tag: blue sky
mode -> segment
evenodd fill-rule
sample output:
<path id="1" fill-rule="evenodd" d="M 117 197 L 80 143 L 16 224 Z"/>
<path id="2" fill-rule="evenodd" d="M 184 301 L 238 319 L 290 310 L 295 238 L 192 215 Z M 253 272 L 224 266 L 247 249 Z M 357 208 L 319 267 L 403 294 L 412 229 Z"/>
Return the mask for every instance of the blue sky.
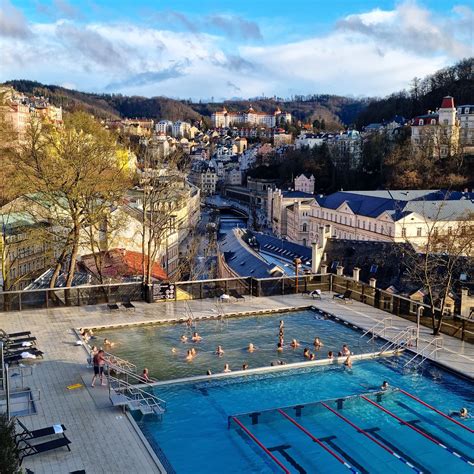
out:
<path id="1" fill-rule="evenodd" d="M 172 2 L 154 1 L 132 1 L 2 0 L 0 14 L 1 80 L 25 78 L 89 91 L 202 99 L 240 97 L 325 93 L 360 96 L 384 95 L 406 87 L 414 76 L 423 76 L 473 54 L 474 15 L 471 2 L 444 0 L 345 0 L 293 2 L 274 0 L 230 2 L 176 0 Z"/>

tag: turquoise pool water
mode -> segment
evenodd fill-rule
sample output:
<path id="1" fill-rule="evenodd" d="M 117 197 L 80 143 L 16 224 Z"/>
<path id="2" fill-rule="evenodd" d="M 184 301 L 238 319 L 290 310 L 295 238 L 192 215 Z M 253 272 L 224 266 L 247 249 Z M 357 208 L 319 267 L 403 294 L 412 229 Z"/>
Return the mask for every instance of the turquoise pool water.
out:
<path id="1" fill-rule="evenodd" d="M 318 401 L 365 393 L 378 389 L 384 379 L 393 387 L 400 387 L 447 413 L 467 407 L 470 412 L 474 412 L 473 384 L 428 363 L 424 365 L 423 372 L 405 372 L 402 367 L 408 356 L 395 357 L 354 362 L 352 371 L 336 365 L 290 370 L 279 373 L 239 376 L 198 382 L 169 384 L 155 387 L 156 394 L 167 401 L 167 410 L 161 422 L 151 419 L 138 420 L 139 425 L 170 473 L 251 473 L 284 472 L 233 422 L 228 426 L 229 416 L 283 407 L 310 404 Z M 345 402 L 340 411 L 334 401 L 327 404 L 413 464 L 411 468 L 354 429 L 321 405 L 312 405 L 302 409 L 300 418 L 292 407 L 284 410 L 358 472 L 396 473 L 401 472 L 432 472 L 473 473 L 473 467 L 408 427 L 395 420 L 370 403 L 359 398 Z M 241 415 L 237 418 L 264 444 L 290 473 L 339 473 L 350 471 L 277 411 L 261 414 L 256 425 L 248 415 Z M 451 449 L 472 461 L 474 457 L 474 435 L 399 392 L 388 392 L 382 396 L 378 403 L 430 436 L 439 440 Z M 474 429 L 473 419 L 462 422 Z M 377 401 L 377 397 L 371 394 L 370 399 Z"/>
<path id="2" fill-rule="evenodd" d="M 147 367 L 152 377 L 162 380 L 200 375 L 205 375 L 208 369 L 214 373 L 223 372 L 224 364 L 229 363 L 231 370 L 240 370 L 245 362 L 251 368 L 269 366 L 278 360 L 288 363 L 305 361 L 302 350 L 307 347 L 315 354 L 317 359 L 326 358 L 328 351 L 333 351 L 336 356 L 343 343 L 348 345 L 353 353 L 371 352 L 378 346 L 377 342 L 368 343 L 368 338 L 361 338 L 361 333 L 331 319 L 322 319 L 315 311 L 302 311 L 259 316 L 228 318 L 223 321 L 212 320 L 198 321 L 193 328 L 188 328 L 184 323 L 112 329 L 103 330 L 97 333 L 97 339 L 92 343 L 99 344 L 105 337 L 114 342 L 114 346 L 109 350 L 116 355 L 131 361 L 139 368 Z M 284 352 L 277 352 L 280 319 L 284 321 Z M 190 339 L 195 330 L 203 337 L 199 343 L 180 343 L 180 336 L 184 334 Z M 190 362 L 185 360 L 187 350 L 193 347 L 197 349 L 197 356 Z M 318 349 L 313 346 L 314 337 L 319 337 L 324 345 Z M 215 350 L 218 345 L 222 346 L 225 352 L 223 356 L 216 356 Z M 301 345 L 296 349 L 290 348 L 291 339 L 297 339 Z M 249 343 L 253 343 L 257 350 L 250 354 L 246 349 Z M 177 352 L 172 352 L 173 346 Z"/>

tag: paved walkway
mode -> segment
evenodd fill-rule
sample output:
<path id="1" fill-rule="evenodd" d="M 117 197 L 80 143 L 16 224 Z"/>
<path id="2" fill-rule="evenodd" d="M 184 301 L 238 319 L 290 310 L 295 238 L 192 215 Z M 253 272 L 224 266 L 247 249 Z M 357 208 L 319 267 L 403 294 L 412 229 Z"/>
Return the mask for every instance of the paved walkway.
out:
<path id="1" fill-rule="evenodd" d="M 75 345 L 76 337 L 72 328 L 113 326 L 138 323 L 162 322 L 186 317 L 186 302 L 148 304 L 136 302 L 136 310 L 110 312 L 103 306 L 73 307 L 43 310 L 0 313 L 0 327 L 9 332 L 29 330 L 38 338 L 38 347 L 46 353 L 43 361 L 33 361 L 34 367 L 33 374 L 25 379 L 25 386 L 41 390 L 41 398 L 37 405 L 38 414 L 21 418 L 26 425 L 34 429 L 61 422 L 66 426 L 68 438 L 72 441 L 71 452 L 62 449 L 25 459 L 24 466 L 38 473 L 66 473 L 83 469 L 88 473 L 158 473 L 160 470 L 127 417 L 106 403 L 106 387 L 86 387 L 83 381 L 88 380 L 85 371 L 86 355 L 83 347 Z M 247 298 L 244 302 L 222 304 L 221 308 L 227 314 L 239 312 L 276 310 L 291 307 L 304 307 L 313 304 L 367 330 L 389 314 L 361 303 L 344 304 L 333 301 L 330 294 L 324 293 L 321 301 L 313 301 L 307 296 L 295 295 L 255 298 Z M 435 360 L 474 378 L 474 346 L 444 335 L 444 349 L 436 353 Z M 195 300 L 188 303 L 195 317 L 217 316 L 219 310 L 213 300 Z M 408 321 L 393 316 L 393 325 L 400 328 L 414 325 Z M 80 389 L 67 390 L 66 386 L 77 383 L 84 384 Z M 429 329 L 421 328 L 422 337 L 430 338 Z"/>

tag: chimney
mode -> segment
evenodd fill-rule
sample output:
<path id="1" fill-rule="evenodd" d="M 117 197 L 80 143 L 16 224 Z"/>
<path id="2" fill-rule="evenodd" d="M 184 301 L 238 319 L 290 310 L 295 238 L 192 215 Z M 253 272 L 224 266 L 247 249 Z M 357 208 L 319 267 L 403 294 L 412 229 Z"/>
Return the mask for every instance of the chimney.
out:
<path id="1" fill-rule="evenodd" d="M 359 281 L 360 275 L 360 268 L 356 267 L 354 267 L 353 270 L 353 280 L 355 281 Z"/>
<path id="2" fill-rule="evenodd" d="M 328 266 L 326 264 L 322 264 L 320 267 L 320 273 L 323 274 L 327 274 L 327 270 Z"/>
<path id="3" fill-rule="evenodd" d="M 369 281 L 369 286 L 375 288 L 376 288 L 376 279 L 374 278 L 370 278 Z"/>
<path id="4" fill-rule="evenodd" d="M 336 271 L 338 276 L 343 276 L 343 273 L 344 267 L 339 265 L 338 267 L 337 265 Z"/>

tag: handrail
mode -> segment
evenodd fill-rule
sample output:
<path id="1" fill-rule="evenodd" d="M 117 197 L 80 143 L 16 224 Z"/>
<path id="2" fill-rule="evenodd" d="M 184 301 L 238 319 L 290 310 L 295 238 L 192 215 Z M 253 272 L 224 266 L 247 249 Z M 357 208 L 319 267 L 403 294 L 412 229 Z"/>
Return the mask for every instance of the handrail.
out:
<path id="1" fill-rule="evenodd" d="M 321 440 L 317 438 L 302 426 L 298 423 L 291 417 L 282 410 L 278 409 L 277 411 L 283 416 L 287 419 L 319 445 L 336 459 L 347 468 L 354 473 L 358 473 L 359 472 L 332 450 L 325 445 Z"/>
<path id="2" fill-rule="evenodd" d="M 464 462 L 474 467 L 474 462 L 471 461 L 430 435 L 424 432 L 415 426 L 404 420 L 399 417 L 392 412 L 366 397 L 367 396 L 362 395 L 361 398 L 373 405 L 398 421 L 424 437 L 447 451 Z"/>
<path id="3" fill-rule="evenodd" d="M 367 330 L 362 334 L 361 338 L 366 336 L 367 334 L 372 333 L 372 338 L 376 336 L 380 335 L 380 332 L 376 333 L 374 332 L 376 328 L 382 324 L 383 324 L 383 328 L 384 332 L 387 328 L 386 325 L 386 321 L 389 321 L 391 326 L 392 322 L 392 317 L 390 316 L 385 318 L 384 318 L 376 323 L 375 325 Z"/>
<path id="4" fill-rule="evenodd" d="M 348 424 L 358 432 L 362 434 L 368 438 L 403 463 L 412 469 L 419 474 L 424 473 L 403 457 L 391 449 L 371 435 L 345 417 L 329 406 L 325 403 L 321 401 L 321 405 L 323 406 Z"/>
<path id="5" fill-rule="evenodd" d="M 381 354 L 389 350 L 393 347 L 402 347 L 407 345 L 414 336 L 415 328 L 407 327 L 396 335 L 396 337 L 392 340 L 387 342 L 380 350 L 380 354 Z M 405 338 L 408 341 L 404 341 Z M 405 342 L 405 344 L 402 343 Z"/>
<path id="6" fill-rule="evenodd" d="M 109 352 L 105 351 L 104 352 L 104 353 L 108 360 L 107 359 L 108 364 L 114 367 L 115 368 L 119 368 L 120 370 L 124 370 L 126 371 L 125 367 L 129 369 L 130 374 L 132 374 L 137 375 L 133 373 L 136 372 L 136 365 L 125 359 L 119 357 Z"/>
<path id="7" fill-rule="evenodd" d="M 399 391 L 404 394 L 430 409 L 434 411 L 440 415 L 472 433 L 474 433 L 474 430 L 463 424 L 432 406 L 415 396 L 404 390 L 400 388 L 398 388 Z"/>
<path id="8" fill-rule="evenodd" d="M 426 344 L 421 351 L 416 351 L 415 355 L 406 363 L 405 362 L 404 367 L 408 366 L 419 356 L 421 356 L 421 360 L 418 365 L 418 366 L 422 364 L 427 358 L 435 352 L 443 347 L 443 337 L 435 337 Z M 427 354 L 424 352 L 430 347 L 434 345 L 431 351 Z M 439 341 L 442 344 L 438 345 Z"/>
<path id="9" fill-rule="evenodd" d="M 290 472 L 263 444 L 235 417 L 231 417 L 231 421 L 232 420 L 265 452 L 286 474 L 290 474 Z"/>

